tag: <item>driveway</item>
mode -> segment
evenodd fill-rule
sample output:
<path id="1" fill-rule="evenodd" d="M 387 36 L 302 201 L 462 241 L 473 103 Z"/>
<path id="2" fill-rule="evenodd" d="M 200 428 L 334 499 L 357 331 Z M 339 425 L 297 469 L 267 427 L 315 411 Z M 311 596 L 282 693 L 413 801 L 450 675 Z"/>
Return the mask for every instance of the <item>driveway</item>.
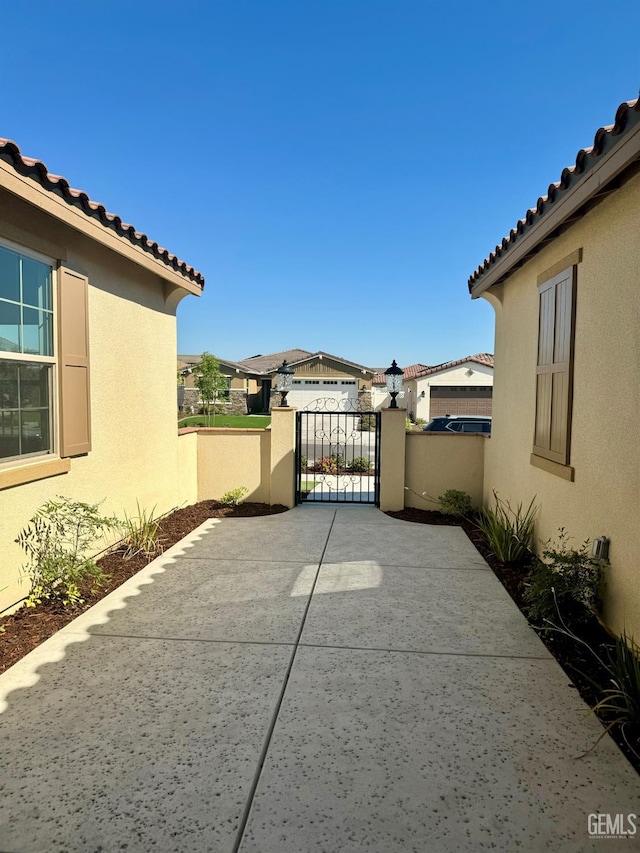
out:
<path id="1" fill-rule="evenodd" d="M 373 508 L 304 505 L 280 516 L 210 521 L 0 677 L 2 751 L 0 851 L 88 851 L 254 853 L 458 851 L 618 851 L 622 842 L 588 836 L 588 814 L 640 812 L 640 781 L 608 736 L 584 758 L 579 758 L 603 731 L 460 528 L 414 525 L 392 519 Z"/>

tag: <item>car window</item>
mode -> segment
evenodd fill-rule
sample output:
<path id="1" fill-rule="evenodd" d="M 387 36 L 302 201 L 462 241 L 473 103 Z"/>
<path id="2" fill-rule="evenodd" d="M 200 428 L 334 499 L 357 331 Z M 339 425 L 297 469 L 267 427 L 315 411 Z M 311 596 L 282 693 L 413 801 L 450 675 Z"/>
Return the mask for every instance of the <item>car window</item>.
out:
<path id="1" fill-rule="evenodd" d="M 446 427 L 447 431 L 457 432 L 461 432 L 463 427 L 463 423 L 458 421 L 454 421 L 449 423 Z"/>
<path id="2" fill-rule="evenodd" d="M 463 422 L 461 425 L 461 431 L 467 433 L 487 433 L 491 431 L 491 426 L 489 423 L 481 422 Z"/>

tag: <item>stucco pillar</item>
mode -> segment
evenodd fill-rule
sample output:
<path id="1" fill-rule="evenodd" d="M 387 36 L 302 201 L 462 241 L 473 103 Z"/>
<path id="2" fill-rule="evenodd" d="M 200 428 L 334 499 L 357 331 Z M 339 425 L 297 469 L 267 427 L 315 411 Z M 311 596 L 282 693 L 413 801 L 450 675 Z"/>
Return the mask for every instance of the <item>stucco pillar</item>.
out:
<path id="1" fill-rule="evenodd" d="M 270 500 L 271 504 L 281 504 L 290 508 L 295 505 L 295 420 L 296 408 L 286 407 L 274 407 L 271 412 L 271 457 Z"/>
<path id="2" fill-rule="evenodd" d="M 396 511 L 404 509 L 406 418 L 406 409 L 382 409 L 381 415 L 380 458 L 380 509 L 384 511 Z"/>

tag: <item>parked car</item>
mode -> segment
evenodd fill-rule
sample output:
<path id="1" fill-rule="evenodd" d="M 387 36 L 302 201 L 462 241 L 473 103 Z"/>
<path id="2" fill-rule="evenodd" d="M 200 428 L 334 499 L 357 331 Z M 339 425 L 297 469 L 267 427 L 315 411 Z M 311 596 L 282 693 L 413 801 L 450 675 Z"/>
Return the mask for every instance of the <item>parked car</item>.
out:
<path id="1" fill-rule="evenodd" d="M 490 434 L 492 420 L 490 416 L 475 416 L 453 415 L 446 415 L 433 418 L 423 427 L 423 431 L 444 432 L 475 433 Z"/>

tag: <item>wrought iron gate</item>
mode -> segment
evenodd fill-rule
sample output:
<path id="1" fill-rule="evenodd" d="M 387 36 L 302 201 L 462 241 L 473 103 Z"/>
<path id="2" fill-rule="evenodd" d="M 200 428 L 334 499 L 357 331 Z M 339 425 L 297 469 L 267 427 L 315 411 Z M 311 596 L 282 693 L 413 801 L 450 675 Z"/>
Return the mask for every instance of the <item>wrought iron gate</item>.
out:
<path id="1" fill-rule="evenodd" d="M 380 412 L 357 412 L 357 402 L 351 399 L 337 400 L 330 398 L 320 398 L 307 406 L 305 410 L 296 413 L 296 501 L 323 501 L 357 503 L 379 505 L 380 445 Z"/>

